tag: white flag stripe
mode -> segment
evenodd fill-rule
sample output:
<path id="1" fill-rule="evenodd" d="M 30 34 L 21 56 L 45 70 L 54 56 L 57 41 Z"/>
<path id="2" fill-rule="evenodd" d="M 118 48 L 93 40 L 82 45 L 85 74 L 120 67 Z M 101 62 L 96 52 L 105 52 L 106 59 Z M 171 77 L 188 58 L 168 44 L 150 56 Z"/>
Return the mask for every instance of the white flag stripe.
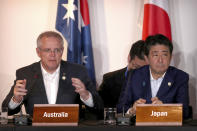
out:
<path id="1" fill-rule="evenodd" d="M 144 3 L 145 4 L 153 4 L 163 9 L 167 12 L 168 15 L 169 13 L 168 0 L 145 0 Z"/>
<path id="2" fill-rule="evenodd" d="M 81 27 L 84 27 L 85 26 L 81 13 L 81 11 L 78 11 L 78 18 L 79 16 L 78 23 L 78 28 L 81 33 Z M 80 1 L 81 0 L 78 0 L 78 4 L 79 2 L 78 6 L 78 10 L 80 10 L 80 4 L 81 6 Z"/>

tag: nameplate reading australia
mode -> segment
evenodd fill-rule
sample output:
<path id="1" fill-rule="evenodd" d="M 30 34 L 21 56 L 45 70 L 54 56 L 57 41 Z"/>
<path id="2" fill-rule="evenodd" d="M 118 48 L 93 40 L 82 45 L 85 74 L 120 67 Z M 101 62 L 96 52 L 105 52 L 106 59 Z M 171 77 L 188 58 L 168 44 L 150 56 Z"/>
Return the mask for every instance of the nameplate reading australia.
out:
<path id="1" fill-rule="evenodd" d="M 79 105 L 77 104 L 35 104 L 34 107 L 33 116 L 32 125 L 35 126 L 76 126 L 78 125 L 79 115 Z"/>
<path id="2" fill-rule="evenodd" d="M 183 110 L 182 104 L 138 104 L 136 107 L 136 126 L 181 126 L 182 124 L 182 108 Z"/>

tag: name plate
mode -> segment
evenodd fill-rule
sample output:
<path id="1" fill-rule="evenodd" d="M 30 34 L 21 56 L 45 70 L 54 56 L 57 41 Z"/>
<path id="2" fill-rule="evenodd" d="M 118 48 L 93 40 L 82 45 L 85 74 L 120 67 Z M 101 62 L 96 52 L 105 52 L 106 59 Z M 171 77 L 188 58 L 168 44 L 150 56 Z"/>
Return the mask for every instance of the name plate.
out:
<path id="1" fill-rule="evenodd" d="M 136 126 L 181 126 L 182 124 L 182 104 L 138 104 L 136 107 Z"/>
<path id="2" fill-rule="evenodd" d="M 79 115 L 79 105 L 77 104 L 35 104 L 34 107 L 33 116 L 32 125 L 35 126 L 76 126 L 78 125 Z"/>

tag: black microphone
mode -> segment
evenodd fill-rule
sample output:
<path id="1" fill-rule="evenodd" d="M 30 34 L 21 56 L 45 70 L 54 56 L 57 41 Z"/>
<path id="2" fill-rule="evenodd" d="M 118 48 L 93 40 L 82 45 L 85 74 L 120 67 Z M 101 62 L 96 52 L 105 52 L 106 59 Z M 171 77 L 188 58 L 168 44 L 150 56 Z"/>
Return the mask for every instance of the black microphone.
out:
<path id="1" fill-rule="evenodd" d="M 15 125 L 29 125 L 31 122 L 30 116 L 28 114 L 24 115 L 22 111 L 22 106 L 21 108 L 22 104 L 21 103 L 20 108 L 20 110 L 19 115 L 14 115 L 14 121 Z"/>
<path id="2" fill-rule="evenodd" d="M 122 113 L 118 114 L 117 119 L 117 125 L 131 125 L 130 116 L 129 114 L 125 114 L 125 110 L 123 105 Z"/>

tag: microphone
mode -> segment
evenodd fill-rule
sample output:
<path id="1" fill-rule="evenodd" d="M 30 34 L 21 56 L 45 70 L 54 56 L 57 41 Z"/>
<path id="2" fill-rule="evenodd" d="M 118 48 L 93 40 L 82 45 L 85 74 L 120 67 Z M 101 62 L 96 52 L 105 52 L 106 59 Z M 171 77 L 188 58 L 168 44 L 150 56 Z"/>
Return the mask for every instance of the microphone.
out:
<path id="1" fill-rule="evenodd" d="M 30 116 L 28 114 L 24 115 L 22 111 L 22 106 L 21 108 L 22 103 L 20 106 L 20 110 L 19 115 L 14 115 L 14 121 L 15 125 L 29 125 L 31 122 Z"/>
<path id="2" fill-rule="evenodd" d="M 130 116 L 129 114 L 125 114 L 124 106 L 123 105 L 122 113 L 118 114 L 117 119 L 117 125 L 131 125 Z"/>

